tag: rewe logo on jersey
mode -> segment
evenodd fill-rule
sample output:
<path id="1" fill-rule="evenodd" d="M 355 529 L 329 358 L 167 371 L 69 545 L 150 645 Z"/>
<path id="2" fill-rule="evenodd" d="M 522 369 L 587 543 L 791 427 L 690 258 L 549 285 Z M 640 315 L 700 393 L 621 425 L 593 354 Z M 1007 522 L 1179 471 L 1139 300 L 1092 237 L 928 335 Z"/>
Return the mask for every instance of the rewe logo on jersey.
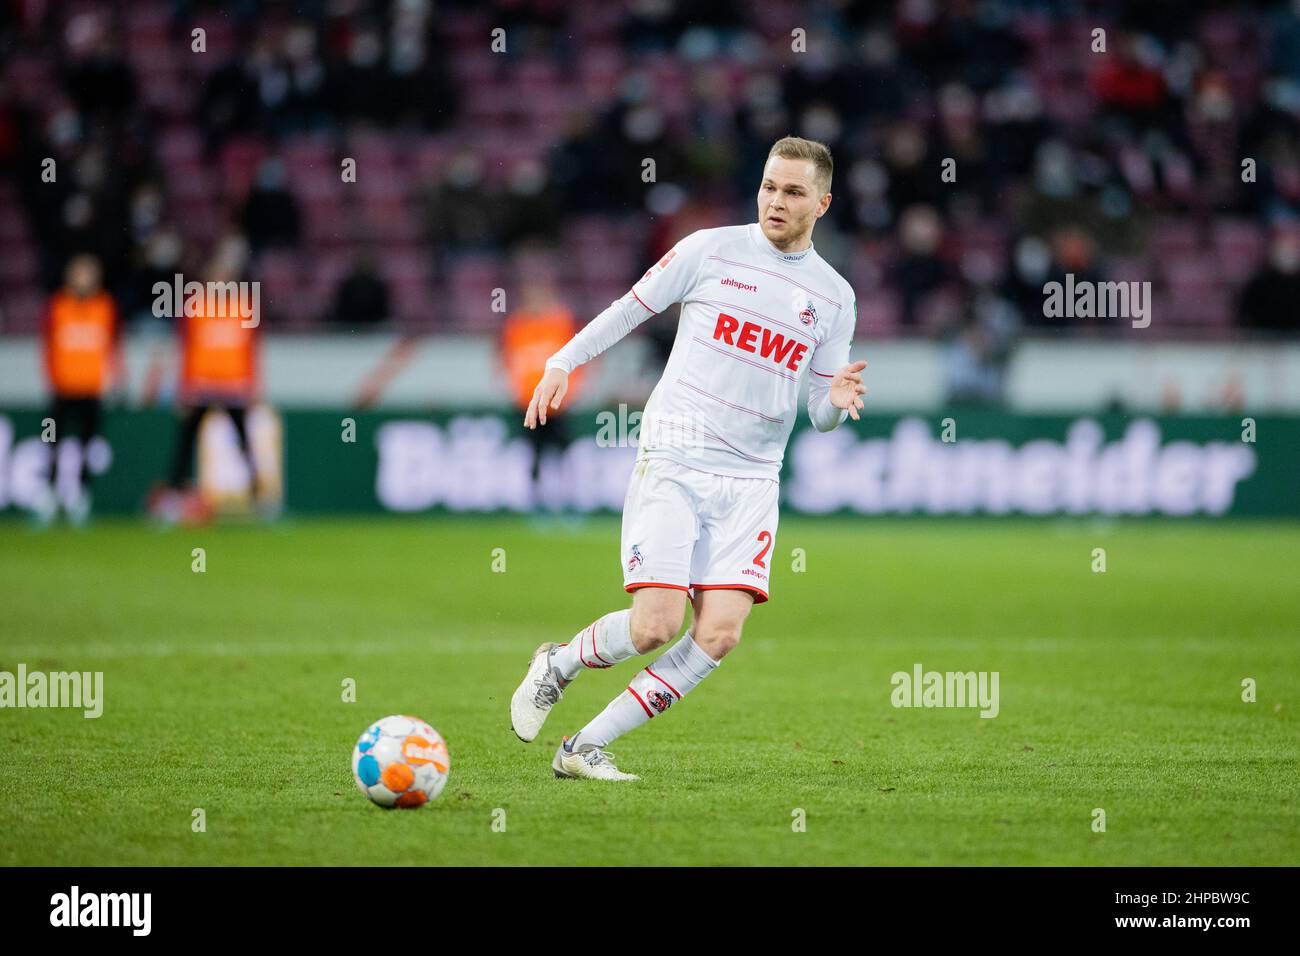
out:
<path id="1" fill-rule="evenodd" d="M 713 338 L 737 349 L 768 358 L 778 366 L 783 365 L 791 371 L 798 371 L 807 351 L 807 345 L 750 321 L 741 322 L 736 318 L 724 313 L 719 313 Z"/>

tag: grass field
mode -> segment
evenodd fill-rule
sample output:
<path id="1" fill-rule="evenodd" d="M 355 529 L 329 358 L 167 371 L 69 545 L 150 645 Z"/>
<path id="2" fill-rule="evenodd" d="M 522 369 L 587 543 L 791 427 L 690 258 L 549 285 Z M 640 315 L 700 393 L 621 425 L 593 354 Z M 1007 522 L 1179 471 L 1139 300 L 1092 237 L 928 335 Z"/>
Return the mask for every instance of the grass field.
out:
<path id="1" fill-rule="evenodd" d="M 783 521 L 773 559 L 773 601 L 754 610 L 740 646 L 690 699 L 613 746 L 621 767 L 644 778 L 626 786 L 554 779 L 548 766 L 560 734 L 573 732 L 621 690 L 638 665 L 581 675 L 532 746 L 510 733 L 507 702 L 536 643 L 566 639 L 599 615 L 623 605 L 615 519 L 564 531 L 514 519 L 314 522 L 162 532 L 130 522 L 37 534 L 18 522 L 0 523 L 0 670 L 103 670 L 106 702 L 99 720 L 68 710 L 0 710 L 0 864 L 892 864 L 1279 865 L 1300 861 L 1300 525 L 1190 523 Z M 453 762 L 449 786 L 435 805 L 411 812 L 377 810 L 354 789 L 348 761 L 354 740 L 374 718 L 404 711 L 426 718 L 448 738 Z M 890 676 L 919 662 L 925 669 L 1000 672 L 1000 714 L 984 720 L 974 710 L 893 708 Z M 805 549 L 807 572 L 791 572 L 791 549 Z M 1241 681 L 1257 680 L 1258 702 L 1242 702 Z M 358 702 L 342 702 L 341 681 L 356 679 Z M 1106 548 L 1107 573 L 1091 572 L 1095 547 Z M 505 548 L 506 573 L 492 573 L 492 548 Z M 194 547 L 206 549 L 206 573 L 190 570 Z M 1106 833 L 1092 831 L 1093 808 L 1106 810 Z M 191 832 L 193 809 L 204 809 L 207 832 Z M 806 810 L 806 832 L 792 832 L 794 808 Z M 494 809 L 505 809 L 505 833 L 492 830 Z"/>

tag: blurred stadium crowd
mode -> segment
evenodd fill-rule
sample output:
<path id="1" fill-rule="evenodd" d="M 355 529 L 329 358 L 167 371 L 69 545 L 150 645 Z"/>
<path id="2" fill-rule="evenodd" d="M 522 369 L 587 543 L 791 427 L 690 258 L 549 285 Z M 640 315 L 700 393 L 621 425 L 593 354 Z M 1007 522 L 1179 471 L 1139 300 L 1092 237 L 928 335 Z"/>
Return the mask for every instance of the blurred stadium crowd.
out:
<path id="1" fill-rule="evenodd" d="M 491 290 L 533 280 L 554 286 L 581 321 L 603 308 L 676 238 L 696 228 L 752 220 L 754 192 L 770 142 L 790 132 L 826 141 L 836 153 L 835 203 L 814 237 L 820 252 L 856 286 L 860 338 L 913 334 L 964 339 L 974 375 L 1025 329 L 1132 335 L 1125 322 L 1044 318 L 1042 284 L 1058 277 L 1152 281 L 1156 336 L 1221 337 L 1241 328 L 1295 332 L 1300 289 L 1300 4 L 1145 0 L 1129 4 L 1030 0 L 763 1 L 689 0 L 454 2 L 407 0 L 45 2 L 13 0 L 0 6 L 0 333 L 33 332 L 72 255 L 94 253 L 126 325 L 151 322 L 152 283 L 178 272 L 201 278 L 214 260 L 260 284 L 266 330 L 383 327 L 412 332 L 499 331 Z M 955 159 L 956 182 L 940 180 L 943 159 Z M 342 182 L 343 159 L 356 160 L 356 182 Z M 506 51 L 491 50 L 492 29 L 505 29 Z M 56 159 L 56 182 L 41 180 L 45 158 Z M 1095 28 L 1106 29 L 1106 53 L 1093 52 Z M 643 159 L 655 159 L 655 182 L 643 182 Z M 805 52 L 792 50 L 794 29 L 806 30 Z M 193 52 L 193 29 L 203 29 L 205 52 Z M 1243 182 L 1244 158 L 1254 160 L 1254 181 Z"/>

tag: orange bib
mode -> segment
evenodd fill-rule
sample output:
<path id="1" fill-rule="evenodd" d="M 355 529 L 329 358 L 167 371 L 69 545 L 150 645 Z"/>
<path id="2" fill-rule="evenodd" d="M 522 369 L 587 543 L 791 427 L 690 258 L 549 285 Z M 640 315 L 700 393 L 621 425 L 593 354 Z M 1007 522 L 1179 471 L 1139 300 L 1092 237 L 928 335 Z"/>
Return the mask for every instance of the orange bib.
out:
<path id="1" fill-rule="evenodd" d="M 512 313 L 506 321 L 503 333 L 502 349 L 511 391 L 517 405 L 522 409 L 528 406 L 535 388 L 543 376 L 545 361 L 568 342 L 576 332 L 572 314 L 565 308 L 557 308 L 549 311 Z M 572 401 L 583 369 L 575 369 L 569 378 L 569 388 L 563 403 L 567 406 Z"/>
<path id="2" fill-rule="evenodd" d="M 116 311 L 109 293 L 102 291 L 89 298 L 82 299 L 65 292 L 56 293 L 51 300 L 46 338 L 47 364 L 51 386 L 56 394 L 73 397 L 100 397 L 109 383 L 116 322 Z"/>
<path id="3" fill-rule="evenodd" d="M 182 390 L 188 394 L 211 392 L 248 396 L 254 388 L 256 372 L 255 329 L 245 328 L 239 315 L 206 314 L 184 317 L 185 329 L 183 337 Z"/>

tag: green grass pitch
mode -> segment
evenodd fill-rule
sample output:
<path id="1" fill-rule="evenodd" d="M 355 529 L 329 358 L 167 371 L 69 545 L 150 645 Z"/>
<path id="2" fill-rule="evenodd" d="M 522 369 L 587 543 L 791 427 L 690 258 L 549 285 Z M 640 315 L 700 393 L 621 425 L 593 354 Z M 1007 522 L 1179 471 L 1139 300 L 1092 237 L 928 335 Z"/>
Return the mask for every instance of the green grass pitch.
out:
<path id="1" fill-rule="evenodd" d="M 549 764 L 559 736 L 577 729 L 625 686 L 638 665 L 581 674 L 532 746 L 510 732 L 507 703 L 535 644 L 566 639 L 601 614 L 627 604 L 618 567 L 616 518 L 551 529 L 520 518 L 323 521 L 165 531 L 126 521 L 38 534 L 16 521 L 0 524 L 0 670 L 103 670 L 105 713 L 96 721 L 69 710 L 0 710 L 0 864 L 493 864 L 1282 865 L 1300 860 L 1300 588 L 1300 526 L 1240 523 L 784 520 L 773 556 L 774 601 L 754 609 L 739 647 L 688 700 L 612 746 L 622 767 L 644 777 L 628 786 L 554 779 Z M 435 805 L 409 812 L 376 809 L 352 785 L 351 745 L 372 720 L 391 713 L 419 714 L 445 734 L 454 760 L 449 785 Z M 893 708 L 890 676 L 919 662 L 926 670 L 1000 672 L 1000 714 L 984 720 L 974 710 Z M 194 547 L 206 549 L 206 573 L 190 570 Z M 358 702 L 342 702 L 343 679 L 356 679 Z M 1256 680 L 1258 701 L 1242 702 L 1242 679 Z M 806 572 L 791 571 L 792 549 L 805 549 Z M 1106 573 L 1090 570 L 1096 547 L 1106 549 Z M 493 573 L 493 548 L 504 548 L 506 572 Z M 1093 809 L 1106 811 L 1106 832 L 1093 832 Z M 193 809 L 206 813 L 206 832 L 192 832 Z M 807 813 L 804 833 L 792 828 L 796 808 Z"/>

